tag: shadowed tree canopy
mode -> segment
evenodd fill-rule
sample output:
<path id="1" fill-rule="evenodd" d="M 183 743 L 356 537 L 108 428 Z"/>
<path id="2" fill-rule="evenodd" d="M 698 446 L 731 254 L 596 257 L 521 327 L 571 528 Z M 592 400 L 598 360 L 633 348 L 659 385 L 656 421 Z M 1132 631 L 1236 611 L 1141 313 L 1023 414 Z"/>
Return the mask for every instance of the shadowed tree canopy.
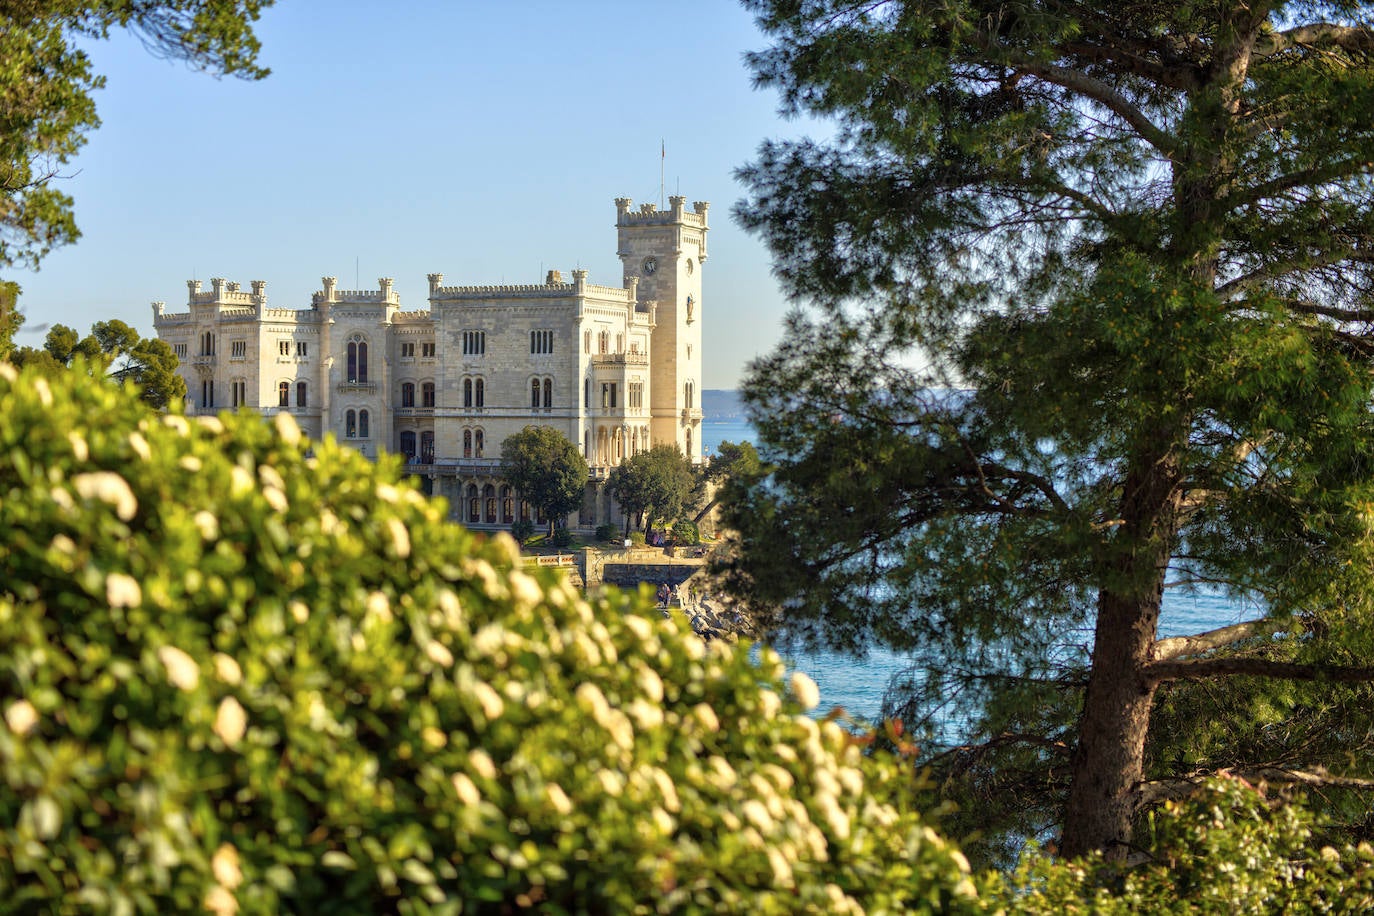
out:
<path id="1" fill-rule="evenodd" d="M 92 94 L 105 84 L 85 52 L 75 45 L 82 39 L 105 38 L 118 28 L 133 31 L 153 54 L 184 61 L 195 69 L 259 79 L 269 72 L 255 64 L 260 45 L 251 28 L 262 10 L 272 5 L 270 0 L 0 0 L 0 270 L 15 266 L 33 269 L 53 247 L 74 241 L 79 235 L 72 211 L 72 199 L 52 184 L 99 123 Z"/>
<path id="2" fill-rule="evenodd" d="M 504 478 L 533 506 L 542 511 L 549 520 L 550 532 L 561 526 L 566 515 L 580 508 L 588 479 L 588 467 L 579 449 L 556 429 L 546 426 L 527 426 L 522 431 L 507 438 L 502 444 L 501 471 Z"/>
<path id="3" fill-rule="evenodd" d="M 646 535 L 656 522 L 676 519 L 683 511 L 692 493 L 695 480 L 691 463 L 674 444 L 664 443 L 634 455 L 612 470 L 607 481 L 607 490 L 621 507 L 626 519 L 627 531 L 632 517 L 642 517 Z"/>
<path id="4" fill-rule="evenodd" d="M 737 215 L 772 247 L 778 274 L 798 303 L 782 347 L 753 366 L 745 394 L 771 476 L 730 505 L 742 548 L 730 571 L 735 587 L 803 638 L 852 648 L 876 641 L 913 653 L 916 669 L 889 707 L 925 729 L 927 755 L 952 797 L 977 799 L 990 836 L 1062 831 L 1063 852 L 1126 855 L 1141 808 L 1220 764 L 1317 786 L 1367 787 L 1368 690 L 1374 635 L 1374 418 L 1371 414 L 1374 298 L 1374 36 L 1368 4 L 1335 2 L 869 2 L 750 0 L 771 47 L 749 57 L 759 85 L 780 90 L 785 111 L 826 116 L 839 126 L 833 141 L 769 142 L 743 174 L 751 193 Z M 1193 639 L 1165 638 L 1160 618 L 1165 590 L 1202 588 L 1254 617 Z"/>
<path id="5" fill-rule="evenodd" d="M 720 502 L 728 487 L 750 486 L 765 473 L 753 443 L 745 441 L 738 444 L 722 440 L 710 461 L 698 470 L 694 500 L 700 507 L 692 519 L 694 523 L 700 523 Z"/>

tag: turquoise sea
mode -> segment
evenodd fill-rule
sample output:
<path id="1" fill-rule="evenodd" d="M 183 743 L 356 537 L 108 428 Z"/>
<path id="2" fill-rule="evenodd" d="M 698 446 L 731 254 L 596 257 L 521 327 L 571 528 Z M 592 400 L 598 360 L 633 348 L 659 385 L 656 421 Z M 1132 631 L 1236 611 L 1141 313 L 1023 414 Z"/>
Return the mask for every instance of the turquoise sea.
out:
<path id="1" fill-rule="evenodd" d="M 906 658 L 883 649 L 873 649 L 865 657 L 859 658 L 835 652 L 792 653 L 787 656 L 789 663 L 811 676 L 820 687 L 821 699 L 819 710 L 826 711 L 839 705 L 855 718 L 874 719 L 879 715 L 884 692 L 891 678 L 909 666 Z M 1161 623 L 1161 635 L 1179 635 L 1202 632 L 1256 616 L 1256 609 L 1240 606 L 1220 596 L 1172 594 L 1166 597 Z M 708 419 L 702 422 L 702 446 L 712 454 L 722 441 L 754 441 L 754 431 L 745 419 Z"/>

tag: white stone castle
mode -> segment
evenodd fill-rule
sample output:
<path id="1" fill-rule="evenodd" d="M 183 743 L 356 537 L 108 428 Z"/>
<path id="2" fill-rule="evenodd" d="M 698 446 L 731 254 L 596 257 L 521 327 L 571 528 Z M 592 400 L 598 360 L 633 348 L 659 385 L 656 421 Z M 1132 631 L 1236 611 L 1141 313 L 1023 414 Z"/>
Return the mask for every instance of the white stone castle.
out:
<path id="1" fill-rule="evenodd" d="M 701 460 L 700 410 L 702 265 L 707 256 L 708 204 L 674 196 L 666 210 L 617 198 L 617 253 L 624 267 L 621 287 L 593 285 L 584 270 L 573 270 L 571 283 L 554 270 L 538 285 L 443 286 L 443 274 L 429 274 L 429 309 L 403 312 L 391 278 L 380 278 L 378 290 L 339 290 L 334 277 L 324 278 L 308 309 L 268 308 L 265 281 L 252 281 L 250 292 L 227 280 L 189 281 L 188 311 L 171 315 L 162 302 L 153 302 L 155 333 L 175 349 L 187 387 L 188 415 L 238 409 L 290 413 L 311 437 L 334 436 L 369 456 L 398 452 L 431 492 L 448 498 L 457 518 L 471 525 L 504 527 L 530 512 L 500 475 L 501 444 L 528 425 L 552 426 L 580 447 L 592 471 L 583 508 L 568 523 L 584 527 L 621 520 L 603 484 L 612 466 L 659 443 L 676 444 L 695 464 Z"/>

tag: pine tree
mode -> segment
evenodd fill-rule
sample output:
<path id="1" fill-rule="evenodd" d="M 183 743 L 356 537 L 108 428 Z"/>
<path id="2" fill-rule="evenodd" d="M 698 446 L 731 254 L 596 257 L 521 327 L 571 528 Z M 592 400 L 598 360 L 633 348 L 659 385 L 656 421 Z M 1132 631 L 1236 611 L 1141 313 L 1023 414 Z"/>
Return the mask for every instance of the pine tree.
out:
<path id="1" fill-rule="evenodd" d="M 743 546 L 732 571 L 737 590 L 782 611 L 792 633 L 845 648 L 876 641 L 914 652 L 919 664 L 900 708 L 922 725 L 950 792 L 1003 792 L 1008 831 L 1062 830 L 1062 852 L 1126 855 L 1140 808 L 1198 772 L 1187 746 L 1146 752 L 1157 698 L 1187 682 L 1227 692 L 1239 676 L 1264 701 L 1234 705 L 1279 720 L 1320 696 L 1368 682 L 1374 619 L 1374 381 L 1374 56 L 1371 6 L 1358 3 L 1148 2 L 751 0 L 771 47 L 749 57 L 759 85 L 781 90 L 785 112 L 829 117 L 838 127 L 833 141 L 770 142 L 742 173 L 751 191 L 738 216 L 771 246 L 779 275 L 799 303 L 781 347 L 754 365 L 745 394 L 772 476 L 730 507 Z M 1279 777 L 1358 786 L 1368 766 L 1338 753 L 1374 732 L 1366 714 L 1308 748 L 1290 734 L 1282 754 L 1242 762 Z M 1205 585 L 1258 612 L 1253 619 L 1191 640 L 1160 638 L 1159 617 L 1165 588 Z"/>

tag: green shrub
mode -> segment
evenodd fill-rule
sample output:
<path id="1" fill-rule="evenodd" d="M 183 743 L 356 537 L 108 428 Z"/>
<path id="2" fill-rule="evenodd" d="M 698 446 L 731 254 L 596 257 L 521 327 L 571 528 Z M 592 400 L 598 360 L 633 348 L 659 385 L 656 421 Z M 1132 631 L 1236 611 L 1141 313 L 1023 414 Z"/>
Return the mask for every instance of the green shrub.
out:
<path id="1" fill-rule="evenodd" d="M 1016 874 L 1005 878 L 993 874 L 985 878 L 988 908 L 1028 916 L 1056 916 L 1061 913 L 1132 914 L 1233 914 L 1237 916 L 1307 913 L 1367 913 L 1374 909 L 1374 850 L 1367 844 L 1341 850 L 1313 844 L 1313 817 L 1301 804 L 1264 798 L 1263 793 L 1238 778 L 1216 778 L 1206 783 L 1200 793 L 1182 802 L 1171 802 L 1149 818 L 1138 839 L 1145 860 L 1130 867 L 1106 863 L 1098 857 L 1066 862 L 1031 853 Z"/>
<path id="2" fill-rule="evenodd" d="M 597 527 L 595 535 L 598 541 L 605 542 L 622 540 L 621 530 L 618 526 L 611 524 L 604 524 Z"/>
<path id="3" fill-rule="evenodd" d="M 700 537 L 698 526 L 690 520 L 683 520 L 675 523 L 672 527 L 672 536 L 676 543 L 683 545 L 700 545 Z"/>
<path id="4" fill-rule="evenodd" d="M 562 548 L 571 546 L 574 542 L 574 536 L 571 530 L 566 527 L 558 527 L 555 530 L 551 539 L 552 546 Z"/>
<path id="5" fill-rule="evenodd" d="M 153 414 L 128 393 L 75 372 L 50 382 L 0 365 L 0 892 L 6 911 L 322 913 L 623 912 L 818 913 L 958 909 L 976 904 L 963 859 L 914 813 L 910 775 L 886 758 L 866 759 L 842 728 L 801 715 L 816 689 L 765 650 L 756 666 L 742 647 L 703 643 L 638 597 L 613 593 L 589 603 L 560 575 L 514 569 L 518 551 L 508 536 L 479 537 L 444 522 L 445 507 L 414 492 L 391 460 L 376 464 L 330 440 L 308 445 L 285 414 L 271 424 L 246 415 L 199 421 Z"/>
<path id="6" fill-rule="evenodd" d="M 633 547 L 641 547 L 645 546 L 646 540 L 644 533 L 641 531 L 631 531 L 628 536 L 628 539 Z"/>
<path id="7" fill-rule="evenodd" d="M 511 535 L 517 543 L 524 544 L 534 536 L 536 528 L 533 522 L 528 519 L 521 519 L 512 524 L 511 529 Z"/>

